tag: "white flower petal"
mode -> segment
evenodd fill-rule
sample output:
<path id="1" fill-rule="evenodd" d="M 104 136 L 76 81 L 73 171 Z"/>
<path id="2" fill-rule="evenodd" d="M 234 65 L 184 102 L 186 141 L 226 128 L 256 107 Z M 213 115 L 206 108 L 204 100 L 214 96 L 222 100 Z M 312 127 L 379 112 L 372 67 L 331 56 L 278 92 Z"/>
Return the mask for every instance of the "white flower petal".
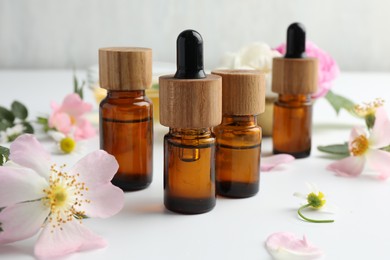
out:
<path id="1" fill-rule="evenodd" d="M 0 169 L 0 208 L 13 205 L 13 204 L 21 202 L 34 200 L 42 198 L 44 195 L 43 189 L 47 187 L 48 185 L 47 181 L 32 170 L 30 169 L 17 166 L 18 167 L 8 166 L 2 166 Z"/>
<path id="2" fill-rule="evenodd" d="M 43 147 L 32 134 L 23 134 L 16 139 L 10 146 L 10 159 L 16 163 L 22 166 L 33 169 L 35 171 L 43 177 L 47 179 L 49 178 L 50 170 L 50 156 Z"/>
<path id="3" fill-rule="evenodd" d="M 76 220 L 74 220 L 61 225 L 62 230 L 58 227 L 53 229 L 51 225 L 49 224 L 45 226 L 36 243 L 35 248 L 35 255 L 43 258 L 64 256 L 64 255 L 79 251 L 89 250 L 94 249 L 105 247 L 107 244 L 105 240 L 99 236 L 93 233 L 88 229 L 82 225 Z"/>
<path id="4" fill-rule="evenodd" d="M 79 180 L 85 183 L 88 188 L 91 188 L 97 185 L 105 184 L 110 182 L 117 171 L 119 167 L 115 157 L 102 150 L 98 150 L 87 155 L 77 162 L 68 174 L 75 175 L 79 174 Z"/>
<path id="5" fill-rule="evenodd" d="M 84 198 L 90 200 L 90 203 L 82 203 L 80 207 L 77 207 L 77 210 L 82 211 L 89 217 L 96 217 L 105 218 L 110 217 L 116 214 L 123 208 L 124 202 L 124 195 L 123 191 L 119 188 L 115 186 L 108 182 L 107 184 L 94 187 L 95 188 L 90 189 L 84 194 Z"/>
<path id="6" fill-rule="evenodd" d="M 51 130 L 46 133 L 51 137 L 51 138 L 57 142 L 59 142 L 66 137 L 66 135 L 60 132 Z"/>
<path id="7" fill-rule="evenodd" d="M 32 236 L 38 232 L 44 222 L 50 211 L 49 208 L 44 206 L 42 201 L 33 201 L 35 202 L 21 203 L 8 207 L 7 207 L 0 212 L 0 225 L 3 230 L 0 234 L 0 244 L 10 243 L 28 238 Z"/>

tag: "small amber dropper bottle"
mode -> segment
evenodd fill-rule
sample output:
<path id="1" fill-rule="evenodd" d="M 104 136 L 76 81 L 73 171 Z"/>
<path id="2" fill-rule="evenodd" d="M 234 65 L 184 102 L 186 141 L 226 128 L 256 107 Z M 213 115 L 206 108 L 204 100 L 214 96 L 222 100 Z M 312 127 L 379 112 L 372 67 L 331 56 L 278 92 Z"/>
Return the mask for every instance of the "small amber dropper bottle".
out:
<path id="1" fill-rule="evenodd" d="M 150 88 L 152 80 L 152 50 L 147 48 L 103 48 L 99 50 L 99 64 L 100 86 L 108 90 L 107 96 L 100 104 L 100 148 L 115 156 L 119 164 L 119 169 L 111 182 L 125 191 L 139 190 L 148 187 L 152 180 L 153 162 L 153 114 L 152 103 L 145 95 L 145 89 Z"/>
<path id="2" fill-rule="evenodd" d="M 287 33 L 287 40 L 286 53 L 283 58 L 273 58 L 272 90 L 280 95 L 275 103 L 274 108 L 273 131 L 273 153 L 286 153 L 298 158 L 308 157 L 311 151 L 312 105 L 311 94 L 317 90 L 318 59 L 312 58 L 307 58 L 305 52 L 305 30 L 302 24 L 294 23 L 289 26 Z"/>
<path id="3" fill-rule="evenodd" d="M 203 69 L 203 41 L 201 35 L 193 30 L 185 30 L 177 37 L 177 71 L 175 75 L 162 76 L 159 80 L 160 112 L 160 120 L 161 124 L 169 127 L 169 133 L 164 136 L 164 203 L 166 208 L 172 211 L 185 214 L 195 214 L 207 212 L 214 208 L 216 202 L 215 179 L 215 138 L 211 131 L 211 127 L 221 124 L 221 77 L 214 75 L 206 75 Z"/>
<path id="4" fill-rule="evenodd" d="M 257 126 L 257 116 L 265 111 L 265 78 L 263 72 L 252 70 L 218 70 L 211 73 L 222 77 L 222 110 L 223 116 L 221 124 L 213 129 L 216 139 L 216 186 L 217 194 L 228 197 L 241 198 L 254 196 L 259 191 L 260 164 L 260 160 L 262 133 L 261 127 Z"/>

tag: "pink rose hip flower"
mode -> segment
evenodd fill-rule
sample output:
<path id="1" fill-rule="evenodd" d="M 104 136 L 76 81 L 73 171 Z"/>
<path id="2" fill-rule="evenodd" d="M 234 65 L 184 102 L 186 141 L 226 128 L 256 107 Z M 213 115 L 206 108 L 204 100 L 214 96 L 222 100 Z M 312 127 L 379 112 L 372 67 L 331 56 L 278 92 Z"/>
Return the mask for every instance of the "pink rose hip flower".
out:
<path id="1" fill-rule="evenodd" d="M 390 153 L 379 149 L 390 145 L 390 123 L 385 110 L 382 106 L 376 109 L 375 118 L 375 123 L 369 135 L 363 127 L 356 127 L 351 131 L 349 145 L 350 156 L 339 161 L 333 163 L 328 166 L 327 169 L 335 172 L 337 175 L 349 177 L 358 177 L 362 172 L 366 163 L 372 168 L 380 173 L 379 178 L 384 180 L 390 176 L 390 170 L 389 166 L 390 158 Z"/>
<path id="2" fill-rule="evenodd" d="M 328 53 L 321 49 L 313 43 L 307 40 L 306 45 L 306 55 L 309 57 L 313 57 L 318 58 L 319 62 L 318 81 L 318 88 L 317 92 L 312 95 L 313 98 L 318 98 L 322 97 L 326 95 L 330 89 L 335 78 L 339 75 L 340 71 L 338 66 L 336 62 Z M 286 50 L 286 44 L 281 44 L 275 49 L 281 53 L 281 54 L 285 54 Z"/>
<path id="3" fill-rule="evenodd" d="M 88 120 L 84 118 L 84 114 L 92 110 L 92 105 L 88 103 L 83 101 L 78 94 L 73 93 L 68 95 L 64 98 L 63 103 L 59 105 L 53 101 L 51 105 L 53 112 L 49 118 L 49 127 L 54 128 L 58 131 L 66 135 L 74 132 L 74 135 L 77 140 L 90 138 L 96 135 L 96 131 Z"/>
<path id="4" fill-rule="evenodd" d="M 111 180 L 118 168 L 118 164 L 114 157 L 101 150 L 93 152 L 83 158 L 67 171 L 64 166 L 58 166 L 50 161 L 50 156 L 43 148 L 33 135 L 26 134 L 17 138 L 10 146 L 10 159 L 12 163 L 0 167 L 0 225 L 0 244 L 10 243 L 31 237 L 42 230 L 35 245 L 35 254 L 39 257 L 58 257 L 74 252 L 104 247 L 106 243 L 104 239 L 93 233 L 81 224 L 81 220 L 84 216 L 106 218 L 116 214 L 122 209 L 124 202 L 124 196 L 123 191 L 111 184 Z"/>

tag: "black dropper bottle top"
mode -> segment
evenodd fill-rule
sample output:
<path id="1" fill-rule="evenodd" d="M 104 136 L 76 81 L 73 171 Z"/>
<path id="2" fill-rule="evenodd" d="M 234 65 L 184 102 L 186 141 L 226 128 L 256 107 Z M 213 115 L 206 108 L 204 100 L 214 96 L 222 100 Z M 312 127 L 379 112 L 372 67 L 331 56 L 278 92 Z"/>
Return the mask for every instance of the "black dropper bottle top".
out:
<path id="1" fill-rule="evenodd" d="M 288 27 L 287 32 L 287 42 L 285 58 L 304 58 L 306 57 L 305 48 L 305 39 L 306 34 L 305 29 L 303 25 L 299 23 L 293 23 Z"/>
<path id="2" fill-rule="evenodd" d="M 185 30 L 178 35 L 177 42 L 177 70 L 174 77 L 180 79 L 195 79 L 206 78 L 206 75 L 204 71 L 203 60 L 203 40 L 201 36 L 197 31 L 193 30 Z"/>

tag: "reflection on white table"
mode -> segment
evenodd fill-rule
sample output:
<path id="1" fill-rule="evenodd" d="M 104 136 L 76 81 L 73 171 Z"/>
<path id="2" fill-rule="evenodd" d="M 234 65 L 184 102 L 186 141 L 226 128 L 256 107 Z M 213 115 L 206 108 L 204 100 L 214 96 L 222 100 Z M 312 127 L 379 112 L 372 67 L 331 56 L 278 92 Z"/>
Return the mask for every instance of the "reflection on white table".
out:
<path id="1" fill-rule="evenodd" d="M 272 232 L 287 231 L 300 235 L 305 234 L 312 243 L 324 250 L 326 259 L 390 259 L 390 252 L 387 248 L 390 240 L 390 183 L 377 180 L 374 173 L 367 169 L 362 176 L 354 179 L 337 177 L 324 168 L 332 161 L 332 157 L 317 151 L 316 146 L 343 142 L 348 140 L 350 130 L 355 125 L 363 125 L 363 121 L 356 119 L 343 112 L 337 117 L 328 103 L 324 100 L 318 100 L 314 106 L 314 131 L 311 158 L 297 160 L 290 164 L 280 166 L 270 172 L 262 173 L 259 194 L 253 198 L 243 199 L 218 198 L 216 208 L 207 214 L 189 216 L 176 214 L 166 211 L 163 205 L 163 153 L 162 138 L 168 129 L 159 125 L 155 125 L 154 180 L 150 187 L 145 190 L 126 194 L 126 202 L 123 210 L 117 215 L 108 219 L 87 219 L 83 223 L 105 238 L 109 244 L 105 249 L 73 254 L 68 259 L 189 259 L 271 259 L 264 247 L 265 240 Z M 0 71 L 1 105 L 8 106 L 16 99 L 27 105 L 30 110 L 30 118 L 50 113 L 49 105 L 51 100 L 61 102 L 63 97 L 72 90 L 72 71 Z M 390 74 L 380 73 L 343 73 L 335 83 L 333 90 L 358 102 L 370 101 L 377 97 L 387 100 L 386 109 L 390 112 Z M 336 219 L 334 224 L 316 224 L 304 222 L 297 217 L 296 211 L 302 201 L 291 195 L 296 191 L 307 192 L 305 182 L 315 183 L 328 197 L 327 201 L 338 207 L 338 211 L 332 215 L 326 213 L 314 212 L 306 213 L 312 217 Z M 33 259 L 33 247 L 36 237 L 9 245 L 0 246 L 0 259 Z M 98 136 L 83 143 L 83 154 L 99 148 Z M 72 165 L 83 155 L 54 156 L 54 160 Z M 272 141 L 268 138 L 263 138 L 263 156 L 271 155 Z M 86 91 L 86 100 L 94 102 L 92 94 Z M 52 145 L 46 141 L 45 144 L 49 149 Z"/>

